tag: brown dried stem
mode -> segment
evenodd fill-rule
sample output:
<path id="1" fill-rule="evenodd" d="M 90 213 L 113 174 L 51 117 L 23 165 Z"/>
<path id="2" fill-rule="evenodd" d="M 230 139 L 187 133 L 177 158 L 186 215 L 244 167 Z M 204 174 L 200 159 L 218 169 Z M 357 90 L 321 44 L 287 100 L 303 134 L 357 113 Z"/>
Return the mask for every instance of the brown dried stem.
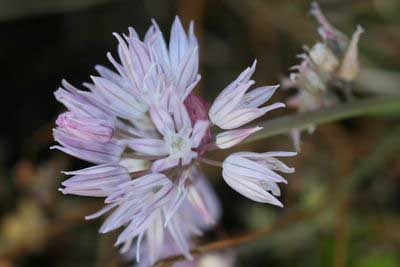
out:
<path id="1" fill-rule="evenodd" d="M 202 254 L 225 249 L 235 247 L 264 237 L 280 231 L 292 226 L 297 223 L 302 222 L 313 217 L 318 211 L 309 212 L 305 211 L 292 211 L 285 216 L 281 219 L 276 221 L 271 225 L 269 225 L 264 228 L 251 232 L 240 235 L 236 237 L 232 237 L 216 241 L 196 248 L 191 251 L 191 253 L 194 257 Z M 182 255 L 178 255 L 163 259 L 156 263 L 155 266 L 160 267 L 169 267 L 173 264 L 186 258 Z"/>

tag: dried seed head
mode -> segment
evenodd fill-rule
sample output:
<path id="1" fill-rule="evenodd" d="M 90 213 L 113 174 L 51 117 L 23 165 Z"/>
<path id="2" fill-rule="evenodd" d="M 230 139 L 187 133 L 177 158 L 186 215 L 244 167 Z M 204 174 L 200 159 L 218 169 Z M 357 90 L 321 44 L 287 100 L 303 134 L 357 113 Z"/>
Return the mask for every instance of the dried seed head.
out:
<path id="1" fill-rule="evenodd" d="M 313 47 L 309 52 L 309 55 L 311 59 L 321 71 L 328 73 L 331 73 L 335 71 L 339 65 L 339 61 L 338 59 L 326 44 L 318 42 Z"/>
<path id="2" fill-rule="evenodd" d="M 362 27 L 358 25 L 356 31 L 353 33 L 352 38 L 344 56 L 341 66 L 337 75 L 341 78 L 346 81 L 354 81 L 357 77 L 359 72 L 360 66 L 359 67 L 358 49 L 358 45 L 360 38 L 361 35 L 364 31 Z"/>

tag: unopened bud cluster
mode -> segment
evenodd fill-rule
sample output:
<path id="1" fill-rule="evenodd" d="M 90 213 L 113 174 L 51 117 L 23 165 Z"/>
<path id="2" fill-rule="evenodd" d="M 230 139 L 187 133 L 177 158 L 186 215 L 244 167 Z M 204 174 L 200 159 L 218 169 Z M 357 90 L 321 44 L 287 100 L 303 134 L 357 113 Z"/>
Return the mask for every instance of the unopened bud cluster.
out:
<path id="1" fill-rule="evenodd" d="M 283 80 L 283 88 L 297 88 L 297 93 L 287 101 L 289 107 L 297 109 L 300 112 L 310 111 L 324 107 L 335 105 L 342 99 L 348 99 L 352 96 L 350 90 L 352 82 L 356 80 L 360 70 L 358 54 L 358 44 L 361 34 L 365 31 L 358 25 L 350 40 L 345 35 L 331 25 L 323 14 L 318 4 L 314 2 L 312 4 L 310 13 L 315 17 L 319 24 L 318 32 L 322 39 L 315 44 L 310 48 L 305 46 L 304 53 L 297 56 L 302 60 L 299 64 L 291 68 L 292 72 L 289 77 Z M 297 129 L 294 133 L 296 146 L 298 146 L 299 140 L 299 132 Z M 311 131 L 315 128 L 311 125 L 308 130 Z"/>

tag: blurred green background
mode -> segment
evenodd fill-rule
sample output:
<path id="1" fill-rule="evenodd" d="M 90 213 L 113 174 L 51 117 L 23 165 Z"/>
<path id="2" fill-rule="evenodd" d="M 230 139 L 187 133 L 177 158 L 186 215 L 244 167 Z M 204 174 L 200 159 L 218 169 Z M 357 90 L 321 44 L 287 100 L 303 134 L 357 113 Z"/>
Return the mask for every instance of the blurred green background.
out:
<path id="1" fill-rule="evenodd" d="M 82 218 L 102 205 L 100 200 L 61 195 L 57 190 L 63 178 L 59 170 L 74 169 L 84 163 L 48 149 L 52 142 L 51 131 L 56 116 L 62 109 L 52 95 L 64 77 L 76 86 L 85 82 L 94 71 L 94 64 L 109 64 L 105 56 L 108 51 L 114 52 L 117 44 L 111 32 L 127 32 L 127 26 L 133 26 L 143 37 L 152 17 L 156 19 L 164 32 L 169 34 L 169 29 L 175 15 L 179 15 L 187 26 L 192 18 L 196 23 L 196 31 L 200 41 L 202 82 L 197 89 L 206 99 L 211 100 L 243 69 L 256 58 L 258 62 L 255 78 L 258 84 L 277 84 L 299 60 L 295 57 L 305 45 L 312 46 L 319 37 L 316 32 L 317 24 L 308 14 L 310 2 L 302 0 L 201 0 L 195 1 L 147 0 L 0 0 L 0 59 L 2 95 L 0 99 L 0 176 L 0 267 L 27 266 L 56 267 L 60 266 L 89 267 L 127 266 L 114 247 L 115 234 L 97 235 L 101 220 L 87 222 Z M 216 229 L 199 241 L 204 243 L 270 226 L 270 233 L 256 241 L 232 249 L 229 253 L 236 256 L 236 266 L 350 267 L 400 267 L 400 114 L 392 113 L 365 117 L 321 125 L 313 135 L 304 134 L 302 153 L 289 163 L 296 167 L 296 173 L 288 177 L 289 183 L 283 190 L 284 209 L 255 203 L 237 194 L 224 184 L 218 170 L 207 170 L 221 199 L 224 214 L 221 222 Z M 366 31 L 359 43 L 362 71 L 358 84 L 374 94 L 400 94 L 400 0 L 327 0 L 318 2 L 332 23 L 349 36 L 360 23 Z M 289 136 L 279 136 L 241 147 L 258 151 L 293 149 Z M 290 92 L 280 90 L 273 99 L 284 101 Z M 290 110 L 272 112 L 268 118 L 295 112 Z"/>

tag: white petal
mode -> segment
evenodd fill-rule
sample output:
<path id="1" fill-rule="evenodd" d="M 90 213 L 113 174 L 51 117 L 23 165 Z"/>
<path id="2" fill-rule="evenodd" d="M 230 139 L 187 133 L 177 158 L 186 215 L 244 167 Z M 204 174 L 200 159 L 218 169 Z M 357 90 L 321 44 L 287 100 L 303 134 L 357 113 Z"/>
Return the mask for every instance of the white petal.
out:
<path id="1" fill-rule="evenodd" d="M 184 188 L 180 190 L 175 190 L 175 194 L 171 201 L 171 202 L 168 209 L 166 210 L 165 215 L 165 221 L 164 226 L 167 226 L 172 218 L 173 218 L 173 216 L 182 204 L 185 199 L 186 201 L 187 193 L 188 195 L 188 190 L 185 188 Z"/>
<path id="2" fill-rule="evenodd" d="M 157 213 L 153 213 L 151 214 L 134 221 L 131 221 L 127 227 L 124 230 L 118 237 L 116 244 L 117 245 L 118 245 L 129 239 L 133 238 L 147 230 L 153 221 Z"/>
<path id="3" fill-rule="evenodd" d="M 227 93 L 223 91 L 215 100 L 209 111 L 209 115 L 211 120 L 214 124 L 219 125 L 224 119 L 228 114 L 235 110 L 235 109 L 242 100 L 243 96 L 250 86 L 255 82 L 251 81 L 245 84 L 239 84 L 234 88 L 233 88 Z"/>
<path id="4" fill-rule="evenodd" d="M 175 132 L 175 129 L 174 122 L 171 116 L 167 111 L 160 108 L 154 107 L 153 106 L 150 110 L 150 115 L 153 122 L 156 127 L 161 134 L 165 136 L 167 133 L 172 131 Z"/>
<path id="5" fill-rule="evenodd" d="M 167 226 L 170 233 L 172 237 L 180 251 L 187 259 L 192 260 L 193 258 L 190 253 L 190 251 L 188 241 L 181 230 L 181 228 L 176 219 L 173 219 Z"/>
<path id="6" fill-rule="evenodd" d="M 150 264 L 154 264 L 160 257 L 162 253 L 164 242 L 164 226 L 163 226 L 161 214 L 158 214 L 152 224 L 150 224 L 149 228 L 147 231 L 147 239 L 148 251 L 150 262 Z M 159 211 L 156 212 L 159 213 Z"/>
<path id="7" fill-rule="evenodd" d="M 169 77 L 172 75 L 168 50 L 167 47 L 165 40 L 155 20 L 152 20 L 153 25 L 154 29 L 154 36 L 153 38 L 148 40 L 148 43 L 151 51 L 156 61 L 160 64 L 162 68 L 164 73 Z"/>
<path id="8" fill-rule="evenodd" d="M 241 109 L 235 110 L 228 114 L 224 117 L 220 119 L 220 120 L 216 125 L 225 130 L 229 130 L 237 128 L 242 126 L 260 117 L 266 113 L 266 112 L 261 109 L 255 108 L 251 109 Z"/>
<path id="9" fill-rule="evenodd" d="M 95 68 L 98 73 L 104 78 L 116 84 L 121 87 L 124 86 L 125 81 L 124 80 L 120 75 L 103 66 L 99 65 L 96 65 Z"/>
<path id="10" fill-rule="evenodd" d="M 151 168 L 153 172 L 161 172 L 171 168 L 177 166 L 179 162 L 179 159 L 170 157 L 168 157 L 163 159 L 157 160 L 153 163 L 152 168 Z"/>
<path id="11" fill-rule="evenodd" d="M 249 81 L 255 70 L 256 65 L 257 61 L 255 60 L 252 65 L 252 66 L 247 68 L 241 73 L 239 75 L 236 79 L 235 81 L 234 81 L 230 84 L 222 91 L 220 95 L 228 94 L 229 93 L 237 87 L 239 83 L 245 84 L 245 83 L 249 82 Z"/>
<path id="12" fill-rule="evenodd" d="M 103 165 L 98 165 L 78 170 L 74 171 L 70 171 L 64 172 L 63 173 L 67 175 L 95 175 L 107 173 L 118 174 L 127 173 L 126 169 L 116 164 L 101 164 Z"/>
<path id="13" fill-rule="evenodd" d="M 286 106 L 282 103 L 276 103 L 262 108 L 240 109 L 236 110 L 232 112 L 227 115 L 219 122 L 218 126 L 223 129 L 228 129 L 226 130 L 237 128 L 254 120 L 260 117 L 269 111 L 277 108 L 284 107 Z"/>
<path id="14" fill-rule="evenodd" d="M 100 77 L 95 77 L 93 76 L 91 77 L 94 82 L 96 86 L 97 92 L 101 93 L 104 98 L 106 99 L 108 107 L 112 109 L 121 117 L 127 119 L 137 118 L 141 118 L 146 110 L 146 107 L 136 99 L 133 95 L 128 93 L 123 89 L 110 81 Z"/>
<path id="15" fill-rule="evenodd" d="M 149 52 L 145 44 L 138 39 L 136 38 L 128 38 L 129 50 L 132 60 L 132 62 L 134 65 L 135 72 L 139 75 L 142 79 L 150 67 L 152 63 L 150 57 Z"/>
<path id="16" fill-rule="evenodd" d="M 241 107 L 246 108 L 256 108 L 262 105 L 270 99 L 275 92 L 279 85 L 275 85 L 277 86 L 267 86 L 256 88 L 245 94 L 245 95 L 241 104 Z"/>
<path id="17" fill-rule="evenodd" d="M 179 67 L 176 73 L 176 85 L 180 95 L 191 93 L 186 91 L 186 88 L 196 79 L 198 72 L 198 61 L 199 63 L 198 54 L 198 49 L 199 48 L 195 47 L 190 49 L 182 59 L 180 63 Z"/>
<path id="18" fill-rule="evenodd" d="M 282 207 L 283 207 L 283 204 L 271 194 L 264 190 L 259 183 L 253 181 L 247 180 L 243 177 L 238 177 L 225 169 L 223 171 L 223 177 L 227 184 L 239 193 L 248 198 L 254 201 L 264 203 L 268 203 Z"/>
<path id="19" fill-rule="evenodd" d="M 250 152 L 238 152 L 234 155 L 238 156 L 259 162 L 260 164 L 264 164 L 269 169 L 278 171 L 286 173 L 293 173 L 295 169 L 289 167 L 281 161 L 274 157 L 285 157 L 294 156 L 298 154 L 295 152 L 291 152 L 275 151 L 273 152 L 258 153 Z"/>
<path id="20" fill-rule="evenodd" d="M 176 17 L 173 23 L 171 31 L 169 49 L 170 58 L 171 66 L 173 70 L 177 70 L 180 62 L 187 52 L 188 48 L 188 42 L 186 34 L 181 23 L 181 22 L 178 17 Z"/>
<path id="21" fill-rule="evenodd" d="M 91 220 L 99 217 L 106 213 L 112 209 L 117 206 L 117 203 L 112 203 L 114 204 L 109 204 L 104 207 L 95 213 L 91 214 L 92 215 L 85 216 L 86 221 L 87 220 Z"/>
<path id="22" fill-rule="evenodd" d="M 211 185 L 207 181 L 204 177 L 197 177 L 193 185 L 188 187 L 188 199 L 200 216 L 204 222 L 207 226 L 214 225 L 218 220 L 221 214 L 221 208 L 219 204 L 219 201 Z"/>
<path id="23" fill-rule="evenodd" d="M 168 150 L 163 140 L 157 139 L 152 139 L 141 138 L 137 139 L 134 139 L 127 141 L 127 145 L 132 149 L 137 152 L 142 153 L 147 155 L 162 156 L 168 155 Z"/>
<path id="24" fill-rule="evenodd" d="M 197 120 L 195 124 L 193 129 L 191 138 L 192 140 L 192 148 L 196 148 L 200 145 L 201 141 L 208 130 L 210 125 L 208 121 L 204 120 Z"/>
<path id="25" fill-rule="evenodd" d="M 235 130 L 225 131 L 221 133 L 216 136 L 216 146 L 222 149 L 226 149 L 234 146 L 239 143 L 252 134 L 262 129 L 262 127 L 257 127 L 242 129 Z"/>
<path id="26" fill-rule="evenodd" d="M 120 156 L 124 149 L 124 146 L 117 142 L 113 140 L 109 142 L 105 143 L 96 142 L 94 141 L 82 140 L 65 132 L 65 131 L 58 129 L 54 129 L 53 134 L 56 141 L 63 146 L 52 146 L 51 149 L 58 149 L 66 153 L 90 162 L 101 164 L 104 163 L 111 163 L 115 162 L 119 160 Z"/>
<path id="27" fill-rule="evenodd" d="M 187 98 L 187 97 L 192 91 L 201 79 L 201 75 L 199 74 L 198 73 L 194 81 L 186 87 L 186 89 L 181 97 L 182 100 L 183 98 L 183 100 Z"/>
<path id="28" fill-rule="evenodd" d="M 261 153 L 249 152 L 238 152 L 234 154 L 254 159 L 258 159 L 268 157 L 288 157 L 295 156 L 299 153 L 296 152 L 280 151 L 272 151 L 268 152 Z"/>
<path id="29" fill-rule="evenodd" d="M 188 113 L 186 108 L 181 100 L 178 99 L 176 95 L 173 94 L 171 97 L 171 101 L 173 101 L 173 110 L 174 118 L 176 129 L 179 133 L 182 129 L 186 129 L 191 128 L 191 121 Z"/>
<path id="30" fill-rule="evenodd" d="M 140 262 L 140 253 L 141 243 L 143 236 L 145 232 L 141 232 L 138 237 L 137 239 L 136 246 L 136 261 L 139 262 Z"/>
<path id="31" fill-rule="evenodd" d="M 124 72 L 129 79 L 136 90 L 140 90 L 142 86 L 143 77 L 147 70 L 150 66 L 150 62 L 149 53 L 146 48 L 145 44 L 135 38 L 129 38 L 128 41 L 129 47 L 123 38 L 114 32 L 113 34 L 117 39 L 119 43 L 118 50 L 121 62 L 125 70 Z"/>
<path id="32" fill-rule="evenodd" d="M 281 194 L 280 188 L 279 187 L 276 183 L 272 182 L 265 182 L 262 184 L 265 190 L 269 191 L 275 196 L 279 197 Z"/>
<path id="33" fill-rule="evenodd" d="M 280 182 L 287 183 L 287 181 L 280 175 L 274 172 L 264 165 L 248 159 L 233 154 L 224 160 L 223 165 L 223 169 L 228 169 L 234 173 L 237 173 L 238 175 L 247 177 L 253 179 L 263 180 L 267 181 Z"/>

